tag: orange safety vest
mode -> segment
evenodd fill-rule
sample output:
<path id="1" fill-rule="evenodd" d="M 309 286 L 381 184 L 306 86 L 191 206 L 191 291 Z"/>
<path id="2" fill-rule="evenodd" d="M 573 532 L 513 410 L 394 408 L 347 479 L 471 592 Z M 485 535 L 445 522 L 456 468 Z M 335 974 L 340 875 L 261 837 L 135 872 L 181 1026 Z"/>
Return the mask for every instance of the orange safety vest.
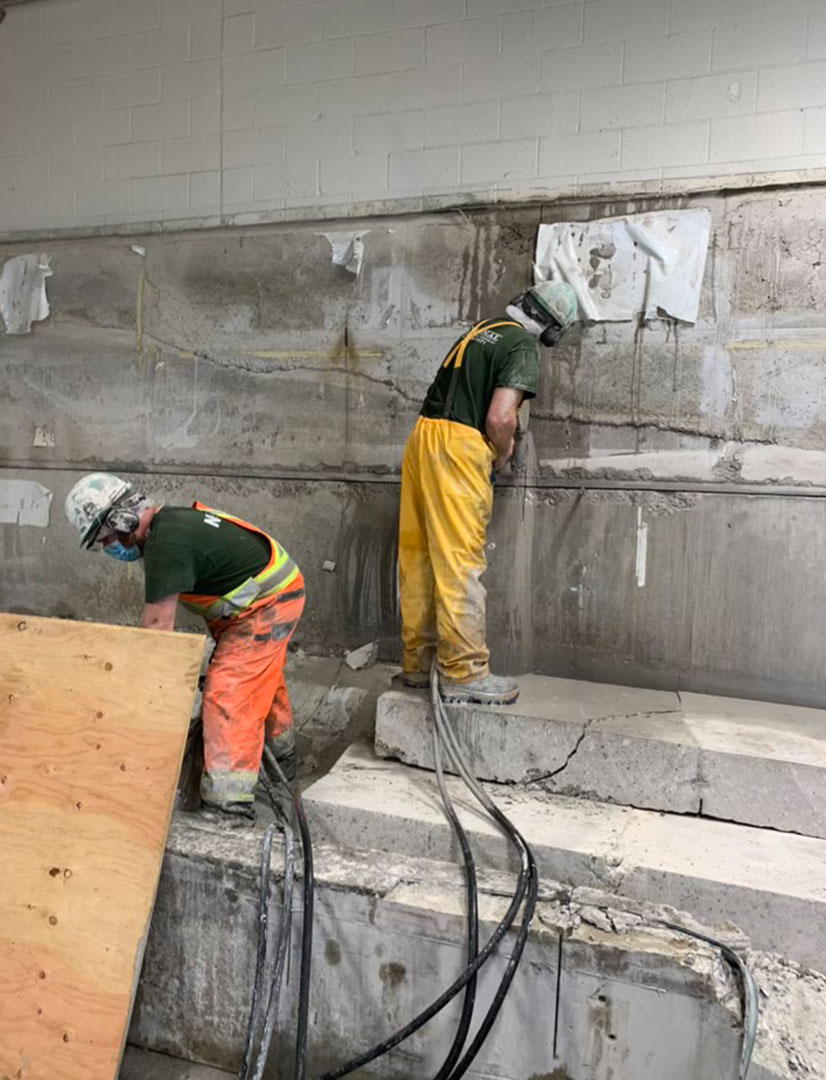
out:
<path id="1" fill-rule="evenodd" d="M 207 513 L 236 525 L 264 538 L 270 546 L 270 559 L 262 570 L 222 596 L 189 593 L 180 595 L 179 599 L 183 606 L 208 620 L 219 618 L 230 618 L 238 615 L 258 600 L 278 593 L 289 587 L 299 575 L 299 568 L 285 550 L 271 537 L 260 529 L 241 519 L 219 511 L 196 501 L 191 508 Z"/>

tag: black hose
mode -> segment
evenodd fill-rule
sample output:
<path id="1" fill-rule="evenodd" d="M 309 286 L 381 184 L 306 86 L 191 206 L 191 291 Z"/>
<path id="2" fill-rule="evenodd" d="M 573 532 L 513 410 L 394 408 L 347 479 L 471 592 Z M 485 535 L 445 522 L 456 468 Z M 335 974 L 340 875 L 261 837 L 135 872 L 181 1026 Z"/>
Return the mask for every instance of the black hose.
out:
<path id="1" fill-rule="evenodd" d="M 431 671 L 431 696 L 435 724 L 456 769 L 477 800 L 492 817 L 518 850 L 528 869 L 528 894 L 518 935 L 506 968 L 490 1006 L 476 1034 L 464 1056 L 450 1076 L 450 1080 L 456 1080 L 465 1074 L 484 1043 L 497 1017 L 514 977 L 526 945 L 532 919 L 535 911 L 538 893 L 538 873 L 533 853 L 524 838 L 481 787 L 466 762 L 445 711 L 438 689 L 438 673 L 435 659 Z"/>
<path id="2" fill-rule="evenodd" d="M 303 916 L 297 1028 L 294 1080 L 305 1080 L 306 1072 L 309 1016 L 309 997 L 312 951 L 314 900 L 314 878 L 312 844 L 303 803 L 297 788 L 291 787 L 270 748 L 265 743 L 263 751 L 266 762 L 292 797 L 302 850 L 303 870 L 303 897 L 304 907 Z"/>
<path id="3" fill-rule="evenodd" d="M 433 725 L 433 750 L 437 779 L 445 813 L 453 829 L 461 848 L 465 869 L 467 896 L 468 939 L 467 944 L 467 963 L 473 962 L 478 953 L 478 940 L 479 934 L 477 878 L 475 864 L 467 835 L 455 811 L 446 786 L 442 765 L 440 741 L 437 726 Z M 459 1023 L 450 1048 L 434 1080 L 447 1080 L 463 1049 L 471 1023 L 475 1004 L 477 978 L 475 974 L 467 983 Z"/>
<path id="4" fill-rule="evenodd" d="M 273 823 L 266 830 L 262 848 L 258 913 L 258 938 L 254 987 L 245 1043 L 239 1075 L 239 1080 L 246 1080 L 248 1073 L 250 1054 L 260 1022 L 259 1012 L 262 994 L 268 938 L 268 928 L 270 865 L 273 837 L 277 827 Z"/>

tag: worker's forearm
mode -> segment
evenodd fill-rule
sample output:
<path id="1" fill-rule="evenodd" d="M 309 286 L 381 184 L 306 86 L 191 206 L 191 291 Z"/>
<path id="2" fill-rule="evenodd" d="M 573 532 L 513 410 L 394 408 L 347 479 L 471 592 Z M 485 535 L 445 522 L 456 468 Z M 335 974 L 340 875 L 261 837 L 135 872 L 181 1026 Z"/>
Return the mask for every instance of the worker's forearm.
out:
<path id="1" fill-rule="evenodd" d="M 490 418 L 486 424 L 486 433 L 489 440 L 496 452 L 497 456 L 493 466 L 498 472 L 507 462 L 513 453 L 514 437 L 517 425 L 516 415 L 511 418 L 493 423 Z"/>
<path id="2" fill-rule="evenodd" d="M 161 630 L 173 630 L 175 622 L 174 614 L 170 617 L 162 617 L 151 615 L 144 613 L 141 622 L 142 628 Z"/>

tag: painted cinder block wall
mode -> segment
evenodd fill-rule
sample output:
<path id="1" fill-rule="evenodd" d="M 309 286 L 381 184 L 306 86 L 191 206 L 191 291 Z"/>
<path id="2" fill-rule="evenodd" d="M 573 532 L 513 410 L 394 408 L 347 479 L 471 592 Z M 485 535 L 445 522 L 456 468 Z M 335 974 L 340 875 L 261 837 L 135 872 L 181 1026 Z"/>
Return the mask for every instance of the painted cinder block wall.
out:
<path id="1" fill-rule="evenodd" d="M 426 205 L 594 191 L 609 185 L 679 186 L 698 179 L 826 168 L 826 8 L 820 0 L 425 0 L 46 0 L 9 7 L 0 37 L 0 232 L 148 222 L 242 222 L 377 211 L 385 204 Z"/>

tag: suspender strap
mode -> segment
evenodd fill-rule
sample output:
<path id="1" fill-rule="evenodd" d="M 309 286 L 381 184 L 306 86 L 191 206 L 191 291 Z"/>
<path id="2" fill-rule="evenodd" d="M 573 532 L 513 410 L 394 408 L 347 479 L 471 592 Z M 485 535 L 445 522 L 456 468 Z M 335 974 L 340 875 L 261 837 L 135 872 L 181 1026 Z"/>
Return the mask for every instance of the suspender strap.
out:
<path id="1" fill-rule="evenodd" d="M 449 419 L 458 379 L 458 372 L 462 365 L 466 349 L 471 340 L 484 331 L 504 326 L 514 326 L 520 329 L 520 324 L 512 320 L 501 320 L 492 322 L 485 320 L 475 325 L 451 350 L 443 363 L 442 367 L 447 368 L 452 364 L 451 377 L 442 414 L 442 419 Z"/>

